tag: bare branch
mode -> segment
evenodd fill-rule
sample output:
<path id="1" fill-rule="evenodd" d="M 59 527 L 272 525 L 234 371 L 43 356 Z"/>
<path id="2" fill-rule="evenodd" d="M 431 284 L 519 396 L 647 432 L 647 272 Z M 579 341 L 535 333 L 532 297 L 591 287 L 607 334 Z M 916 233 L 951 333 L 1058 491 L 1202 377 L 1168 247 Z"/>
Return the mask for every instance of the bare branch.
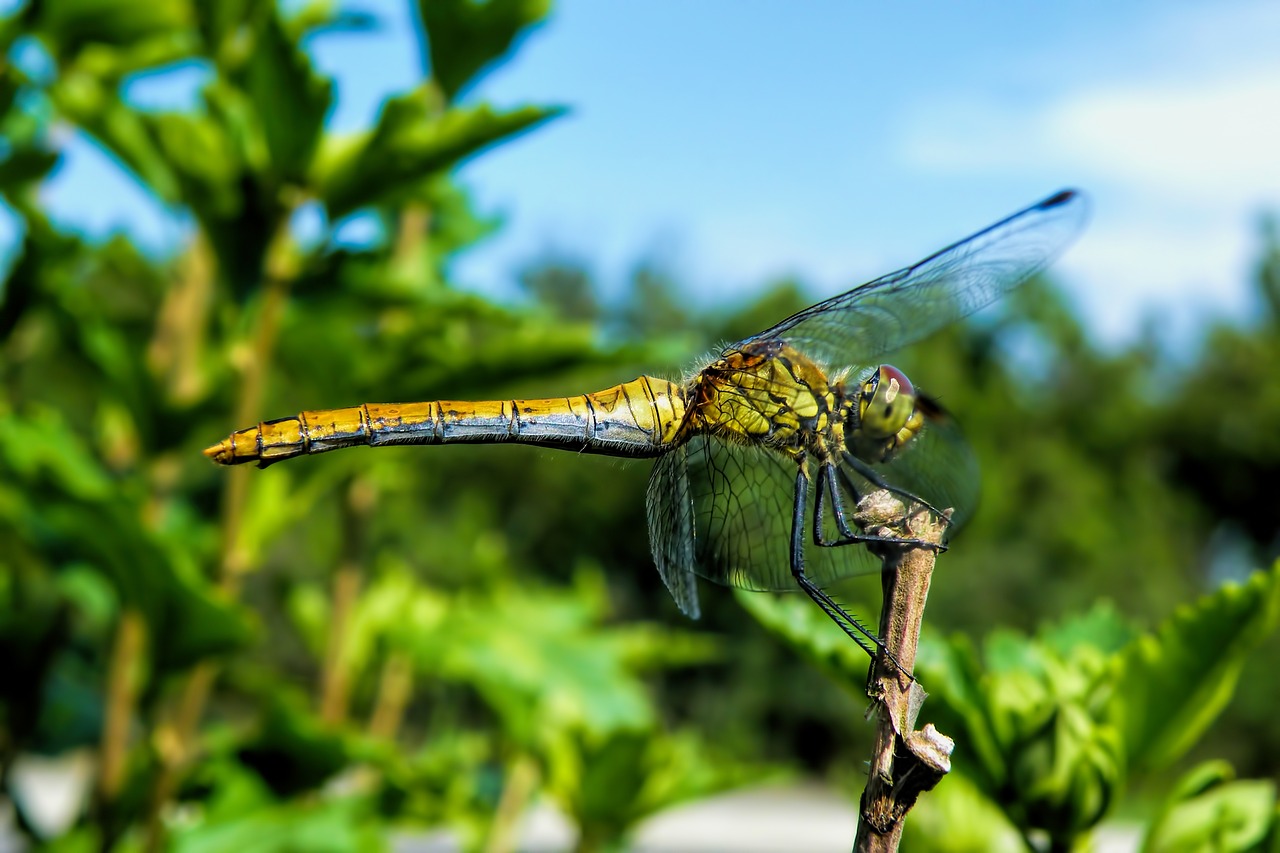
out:
<path id="1" fill-rule="evenodd" d="M 897 851 L 904 818 L 921 793 L 932 789 L 950 769 L 950 756 L 955 743 L 928 723 L 923 730 L 914 730 L 916 717 L 927 695 L 910 673 L 914 670 L 921 624 L 938 548 L 927 545 L 884 545 L 877 550 L 884 562 L 880 633 L 885 648 L 873 664 L 868 688 L 879 722 L 868 782 L 861 801 L 856 851 Z M 856 520 L 870 533 L 926 543 L 940 544 L 947 522 L 922 509 L 907 517 L 901 502 L 885 490 L 868 495 L 860 504 Z"/>

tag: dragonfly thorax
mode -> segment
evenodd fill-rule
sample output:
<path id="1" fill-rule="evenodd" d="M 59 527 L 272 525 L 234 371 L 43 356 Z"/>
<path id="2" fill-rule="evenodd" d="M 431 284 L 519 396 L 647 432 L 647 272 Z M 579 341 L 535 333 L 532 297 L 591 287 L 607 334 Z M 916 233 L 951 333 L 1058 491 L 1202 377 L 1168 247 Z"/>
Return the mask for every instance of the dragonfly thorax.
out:
<path id="1" fill-rule="evenodd" d="M 881 366 L 863 383 L 856 408 L 850 405 L 845 433 L 847 447 L 853 455 L 865 461 L 877 463 L 886 461 L 920 432 L 924 422 L 924 416 L 917 406 L 918 396 L 911 382 L 901 370 L 887 364 Z"/>
<path id="2" fill-rule="evenodd" d="M 698 375 L 692 395 L 698 425 L 708 432 L 737 442 L 764 444 L 798 456 L 833 438 L 837 447 L 842 440 L 843 420 L 837 411 L 838 401 L 824 371 L 808 357 L 779 340 L 751 341 L 737 349 L 728 350 Z"/>

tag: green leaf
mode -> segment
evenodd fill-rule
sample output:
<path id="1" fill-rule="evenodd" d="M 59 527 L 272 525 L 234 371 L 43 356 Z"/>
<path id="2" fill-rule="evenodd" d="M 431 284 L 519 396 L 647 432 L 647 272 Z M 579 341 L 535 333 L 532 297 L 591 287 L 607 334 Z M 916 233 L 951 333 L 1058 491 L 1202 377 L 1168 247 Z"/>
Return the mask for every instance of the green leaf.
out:
<path id="1" fill-rule="evenodd" d="M 528 106 L 500 113 L 487 106 L 450 110 L 441 114 L 428 87 L 421 87 L 413 92 L 387 101 L 374 131 L 339 140 L 326 140 L 314 164 L 313 182 L 333 221 L 360 207 L 391 200 L 411 185 L 449 169 L 488 146 L 521 133 L 562 113 L 560 109 Z"/>
<path id="2" fill-rule="evenodd" d="M 18 93 L 26 81 L 24 74 L 11 64 L 7 62 L 0 66 L 0 116 L 6 116 L 13 106 Z M 9 45 L 0 34 L 0 50 L 7 54 Z M 9 144 L 13 144 L 12 138 Z"/>
<path id="3" fill-rule="evenodd" d="M 954 772 L 927 796 L 920 798 L 904 825 L 901 849 L 945 851 L 952 853 L 1026 853 L 1028 848 L 1018 830 L 1010 823 L 998 804 L 985 795 L 963 772 Z"/>
<path id="4" fill-rule="evenodd" d="M 784 779 L 786 774 L 778 769 L 743 764 L 725 756 L 710 754 L 704 741 L 690 731 L 666 734 L 655 728 L 618 730 L 595 736 L 581 732 L 572 732 L 556 746 L 549 761 L 548 787 L 582 832 L 581 849 L 605 849 L 626 837 L 639 821 L 660 811 L 697 798 L 704 797 L 745 784 L 759 785 Z"/>
<path id="5" fill-rule="evenodd" d="M 1006 630 L 996 631 L 986 640 L 982 662 L 966 638 L 957 636 L 946 643 L 922 643 L 916 672 L 926 690 L 934 693 L 920 714 L 956 740 L 955 762 L 993 802 L 1001 804 L 1009 821 L 1023 830 L 1048 832 L 1054 839 L 1073 840 L 1092 828 L 1105 814 L 1124 783 L 1124 751 L 1117 729 L 1097 715 L 1098 696 L 1105 696 L 1114 669 L 1109 652 L 1128 629 L 1110 607 L 1098 607 L 1087 614 L 1044 627 L 1034 639 Z"/>
<path id="6" fill-rule="evenodd" d="M 1164 767 L 1186 752 L 1222 710 L 1232 694 L 1247 654 L 1275 627 L 1280 613 L 1280 563 L 1269 571 L 1258 573 L 1244 585 L 1228 585 L 1193 605 L 1182 608 L 1153 632 L 1135 639 L 1120 655 L 1117 688 L 1105 711 L 1122 733 L 1125 747 L 1133 768 L 1154 769 Z"/>
<path id="7" fill-rule="evenodd" d="M 1179 782 L 1150 827 L 1142 847 L 1143 853 L 1171 853 L 1196 850 L 1231 851 L 1250 851 L 1270 849 L 1265 843 L 1278 825 L 1276 783 L 1269 780 L 1233 781 L 1234 773 L 1226 762 L 1210 761 L 1189 771 Z"/>
<path id="8" fill-rule="evenodd" d="M 1006 783 L 1010 773 L 1005 753 L 1010 737 L 1008 731 L 998 730 L 999 724 L 989 716 L 987 691 L 991 686 L 983 671 L 977 651 L 966 637 L 957 636 L 943 642 L 921 636 L 916 672 L 923 685 L 935 698 L 935 702 L 926 704 L 925 718 L 934 722 L 941 731 L 957 739 L 958 751 L 971 753 L 976 759 L 966 764 L 966 774 L 993 797 Z"/>
<path id="9" fill-rule="evenodd" d="M 457 599 L 434 632 L 419 632 L 412 647 L 421 668 L 447 679 L 467 683 L 479 692 L 501 717 L 507 733 L 519 743 L 535 751 L 571 730 L 595 738 L 614 731 L 652 727 L 655 712 L 641 681 L 628 667 L 627 647 L 616 631 L 596 625 L 604 603 L 590 601 L 591 593 L 538 590 L 525 585 L 503 588 L 493 597 Z"/>
<path id="10" fill-rule="evenodd" d="M 86 445 L 56 411 L 36 409 L 29 415 L 0 418 L 0 533 L 7 528 L 56 565 L 80 564 L 91 568 L 110 581 L 121 601 L 145 613 L 156 669 L 161 672 L 185 668 L 203 658 L 244 648 L 253 634 L 244 609 L 226 603 L 208 583 L 198 578 L 186 536 L 173 543 L 148 526 L 134 496 L 105 470 Z"/>
<path id="11" fill-rule="evenodd" d="M 291 5 L 288 19 L 283 22 L 289 35 L 296 39 L 319 32 L 338 33 L 372 32 L 378 29 L 379 21 L 374 13 L 360 9 L 342 8 L 332 0 L 308 0 L 300 6 Z"/>
<path id="12" fill-rule="evenodd" d="M 187 205 L 197 217 L 203 220 L 234 217 L 240 213 L 243 204 L 237 185 L 243 165 L 240 153 L 221 122 L 206 116 L 194 114 L 162 113 L 158 114 L 139 114 L 139 123 L 148 136 L 148 148 L 162 158 L 171 175 L 167 201 Z M 149 166 L 146 172 L 138 172 L 145 178 L 156 171 Z"/>
<path id="13" fill-rule="evenodd" d="M 74 432 L 59 413 L 51 409 L 33 406 L 25 416 L 7 414 L 0 418 L 0 471 L 6 474 L 5 479 L 9 484 L 19 479 L 28 481 L 46 477 L 61 491 L 74 499 L 103 500 L 111 495 L 111 482 L 107 473 L 79 435 Z"/>
<path id="14" fill-rule="evenodd" d="M 56 108 L 72 123 L 92 135 L 164 202 L 173 203 L 180 201 L 179 180 L 165 150 L 157 142 L 151 126 L 157 119 L 137 112 L 126 105 L 113 91 L 98 80 L 83 74 L 63 78 L 50 89 L 50 96 Z"/>
<path id="15" fill-rule="evenodd" d="M 260 697 L 268 704 L 257 731 L 238 751 L 239 760 L 246 766 L 254 769 L 268 786 L 279 796 L 286 797 L 317 788 L 353 760 L 352 745 L 344 735 L 326 728 L 303 707 L 301 697 L 287 692 Z"/>
<path id="16" fill-rule="evenodd" d="M 254 7 L 264 5 L 251 0 L 193 0 L 196 22 L 210 55 L 221 65 L 243 55 L 245 46 L 236 43 L 244 22 L 249 18 Z"/>
<path id="17" fill-rule="evenodd" d="M 25 146 L 10 151 L 9 156 L 0 163 L 0 192 L 11 192 L 35 181 L 42 179 L 53 167 L 59 159 L 59 153 Z"/>
<path id="18" fill-rule="evenodd" d="M 307 173 L 320 138 L 325 118 L 331 103 L 331 81 L 316 74 L 308 54 L 288 36 L 273 8 L 263 4 L 254 44 L 241 73 L 237 76 L 252 101 L 264 135 L 273 172 L 284 181 L 300 182 Z"/>
<path id="19" fill-rule="evenodd" d="M 151 630 L 159 635 L 153 639 L 153 662 L 158 672 L 176 672 L 184 670 L 205 659 L 228 655 L 249 647 L 256 634 L 247 609 L 227 601 L 212 584 L 202 581 L 192 581 L 172 574 L 165 590 L 163 609 L 158 618 L 154 615 Z"/>
<path id="20" fill-rule="evenodd" d="M 735 589 L 734 594 L 741 606 L 766 628 L 778 636 L 840 684 L 861 697 L 865 697 L 865 686 L 870 664 L 868 656 L 816 606 L 807 597 L 795 595 L 774 595 Z"/>
<path id="21" fill-rule="evenodd" d="M 192 8 L 186 0 L 150 0 L 143 2 L 127 0 L 38 0 L 31 4 L 26 14 L 29 26 L 49 41 L 52 52 L 64 59 L 75 57 L 89 45 L 104 45 L 127 47 L 148 40 L 165 37 L 192 24 Z"/>
<path id="22" fill-rule="evenodd" d="M 258 778 L 235 762 L 208 762 L 197 768 L 196 784 L 213 793 L 197 810 L 191 819 L 175 824 L 168 848 L 178 853 L 220 853 L 231 850 L 241 853 L 294 853 L 299 850 L 320 853 L 345 853 L 349 851 L 378 851 L 388 849 L 370 798 L 336 796 L 310 797 L 284 802 L 277 801 Z"/>
<path id="23" fill-rule="evenodd" d="M 466 87 L 476 82 L 482 71 L 504 57 L 510 50 L 521 31 L 543 20 L 551 9 L 551 0 L 417 0 L 418 11 L 427 33 L 430 71 L 450 102 Z"/>
<path id="24" fill-rule="evenodd" d="M 1119 651 L 1133 638 L 1134 630 L 1110 601 L 1099 601 L 1091 609 L 1080 615 L 1069 616 L 1061 621 L 1044 627 L 1038 634 L 1042 642 L 1062 657 L 1108 655 Z"/>

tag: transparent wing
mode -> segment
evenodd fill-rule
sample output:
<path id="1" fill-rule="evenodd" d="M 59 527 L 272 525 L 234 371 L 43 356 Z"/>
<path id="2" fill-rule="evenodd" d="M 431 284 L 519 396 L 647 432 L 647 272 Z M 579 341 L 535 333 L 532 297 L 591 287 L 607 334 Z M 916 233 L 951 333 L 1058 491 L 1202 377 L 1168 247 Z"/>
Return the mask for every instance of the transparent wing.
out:
<path id="1" fill-rule="evenodd" d="M 682 612 L 695 620 L 700 614 L 695 578 L 693 573 L 695 532 L 693 510 L 686 468 L 686 447 L 682 445 L 659 457 L 652 472 L 647 489 L 647 517 L 652 555 L 661 577 Z"/>
<path id="2" fill-rule="evenodd" d="M 893 486 L 923 498 L 940 510 L 953 509 L 948 536 L 972 517 L 978 503 L 981 482 L 979 466 L 971 448 L 954 419 L 936 402 L 922 395 L 917 403 L 926 415 L 925 428 L 896 455 L 884 464 L 867 465 L 879 478 Z M 879 487 L 860 474 L 854 464 L 847 459 L 840 469 L 852 490 L 861 496 Z"/>
<path id="3" fill-rule="evenodd" d="M 764 448 L 733 445 L 700 435 L 687 443 L 687 472 L 696 532 L 693 570 L 702 577 L 720 584 L 752 590 L 797 590 L 790 568 L 790 541 L 795 492 L 796 466 L 784 457 Z M 812 543 L 813 496 L 811 491 L 805 534 L 805 566 L 810 577 L 821 586 L 851 575 L 878 572 L 882 564 L 859 545 L 834 548 L 818 547 Z"/>
<path id="4" fill-rule="evenodd" d="M 884 354 L 915 341 L 986 306 L 1048 265 L 1082 229 L 1087 207 L 1084 197 L 1069 189 L 1041 201 L 917 263 L 805 309 L 746 341 L 778 339 L 831 366 L 873 362 Z"/>

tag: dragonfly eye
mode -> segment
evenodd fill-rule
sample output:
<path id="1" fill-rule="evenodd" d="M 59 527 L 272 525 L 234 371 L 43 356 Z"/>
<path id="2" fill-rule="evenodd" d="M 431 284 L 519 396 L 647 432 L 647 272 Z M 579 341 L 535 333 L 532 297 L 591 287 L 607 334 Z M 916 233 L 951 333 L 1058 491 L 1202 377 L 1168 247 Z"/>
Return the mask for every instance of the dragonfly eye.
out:
<path id="1" fill-rule="evenodd" d="M 859 412 L 860 428 L 867 437 L 888 438 L 897 434 L 907 423 L 916 405 L 916 394 L 910 381 L 902 371 L 890 365 L 883 365 L 864 383 Z"/>

